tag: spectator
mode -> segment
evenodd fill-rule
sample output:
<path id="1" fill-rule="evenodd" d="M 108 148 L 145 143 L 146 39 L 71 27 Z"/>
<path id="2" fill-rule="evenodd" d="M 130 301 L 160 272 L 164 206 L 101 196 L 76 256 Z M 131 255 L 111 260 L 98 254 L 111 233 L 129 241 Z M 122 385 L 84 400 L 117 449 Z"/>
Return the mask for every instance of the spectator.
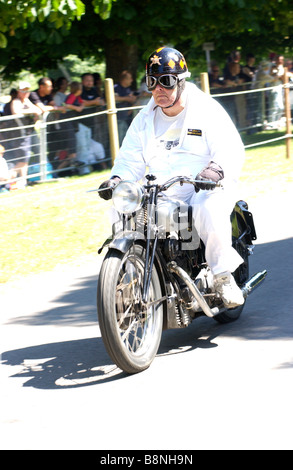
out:
<path id="1" fill-rule="evenodd" d="M 260 63 L 255 76 L 255 80 L 252 84 L 253 89 L 262 89 L 268 87 L 272 85 L 273 78 L 270 73 L 271 65 L 269 61 L 264 60 L 260 62 Z M 256 123 L 261 131 L 262 130 L 263 124 L 266 123 L 266 94 L 271 92 L 258 91 L 260 92 L 255 93 L 256 97 Z"/>
<path id="2" fill-rule="evenodd" d="M 64 77 L 59 77 L 56 81 L 56 90 L 54 94 L 53 93 L 53 98 L 56 106 L 60 107 L 65 101 L 67 94 L 66 96 L 66 92 L 68 88 L 68 80 Z"/>
<path id="3" fill-rule="evenodd" d="M 137 96 L 135 96 L 130 87 L 133 81 L 132 74 L 126 70 L 121 72 L 119 82 L 114 85 L 115 99 L 117 104 L 117 108 L 128 107 L 135 103 Z M 119 140 L 120 147 L 124 137 L 131 122 L 132 118 L 132 112 L 126 110 L 117 113 L 118 124 Z"/>
<path id="4" fill-rule="evenodd" d="M 94 79 L 93 74 L 89 73 L 84 73 L 82 76 L 82 91 L 81 98 L 83 101 L 84 107 L 87 108 L 95 106 L 105 106 L 105 100 L 99 96 L 97 90 L 94 86 Z M 98 131 L 97 119 L 93 116 L 89 116 L 88 118 L 82 120 L 82 125 L 88 127 L 90 130 L 95 139 Z M 85 109 L 83 114 L 91 114 L 93 110 Z M 84 135 L 90 135 L 87 131 Z"/>
<path id="5" fill-rule="evenodd" d="M 82 90 L 82 84 L 76 81 L 73 81 L 70 85 L 70 94 L 67 96 L 65 100 L 65 104 L 66 108 L 74 111 L 81 112 L 84 108 L 84 102 L 81 98 Z"/>
<path id="6" fill-rule="evenodd" d="M 59 124 L 61 130 L 60 134 L 62 134 L 58 140 L 61 144 L 61 148 L 56 152 L 54 167 L 58 170 L 73 166 L 78 165 L 76 158 L 77 154 L 76 143 L 76 139 L 78 127 L 75 121 L 66 120 L 64 123 L 61 118 Z M 82 91 L 82 84 L 74 80 L 70 85 L 70 94 L 66 96 L 65 101 L 63 104 L 66 110 L 74 112 L 81 112 L 84 108 L 83 101 L 80 96 Z M 70 117 L 70 115 L 66 114 L 66 118 Z"/>
<path id="7" fill-rule="evenodd" d="M 53 87 L 51 79 L 46 77 L 42 77 L 38 82 L 38 86 L 39 85 L 38 89 L 30 93 L 29 97 L 30 101 L 38 107 L 42 112 L 42 113 L 50 111 L 59 110 L 57 111 L 66 112 L 62 106 L 57 106 L 55 102 L 53 97 L 52 92 Z"/>
<path id="8" fill-rule="evenodd" d="M 272 76 L 270 75 L 270 71 L 271 65 L 269 61 L 265 60 L 264 60 L 262 61 L 261 61 L 255 75 L 255 81 L 253 85 L 254 88 L 264 88 L 268 86 L 271 86 L 271 84 L 273 80 Z"/>
<path id="9" fill-rule="evenodd" d="M 211 71 L 209 74 L 209 84 L 210 88 L 222 88 L 225 86 L 223 77 L 220 76 L 220 69 L 217 63 L 216 62 L 212 62 L 211 67 Z"/>
<path id="10" fill-rule="evenodd" d="M 148 104 L 149 101 L 152 96 L 151 92 L 148 90 L 145 79 L 145 75 L 141 80 L 139 90 L 138 88 L 138 93 L 136 103 L 136 105 L 144 105 Z"/>
<path id="11" fill-rule="evenodd" d="M 103 145 L 99 142 L 95 141 L 92 137 L 91 129 L 79 122 L 78 127 L 78 131 L 76 134 L 77 157 L 78 165 L 81 163 L 83 165 L 78 167 L 78 173 L 81 175 L 90 173 L 92 165 L 94 169 L 103 169 L 107 168 L 106 164 L 104 161 L 105 157 L 105 153 Z"/>
<path id="12" fill-rule="evenodd" d="M 54 169 L 56 166 L 56 162 L 60 153 L 63 149 L 64 145 L 64 138 L 66 138 L 64 131 L 64 127 L 66 127 L 66 123 L 60 124 L 59 119 L 61 118 L 60 113 L 56 112 L 52 116 L 52 114 L 48 117 L 47 122 L 53 119 L 54 123 L 48 127 L 47 142 L 49 151 L 48 156 L 51 163 Z M 56 107 L 60 109 L 66 110 L 66 108 L 62 108 L 64 102 L 67 95 L 66 93 L 68 86 L 68 81 L 63 75 L 56 80 L 55 85 L 55 89 L 52 95 L 54 102 Z"/>
<path id="13" fill-rule="evenodd" d="M 242 69 L 242 77 L 245 83 L 246 82 L 252 82 L 255 78 L 256 71 L 255 60 L 256 60 L 254 55 L 252 53 L 248 53 L 246 57 L 246 64 Z"/>
<path id="14" fill-rule="evenodd" d="M 81 150 L 82 147 L 85 150 L 77 152 L 79 153 L 78 159 L 80 159 L 80 155 L 82 155 L 82 160 L 85 161 L 85 153 L 89 147 L 91 138 L 100 141 L 102 136 L 102 131 L 105 127 L 105 116 L 90 116 L 87 118 L 82 120 L 82 125 L 80 122 L 78 127 L 79 129 L 77 134 L 79 143 L 78 146 Z M 93 74 L 89 73 L 82 74 L 82 85 L 83 87 L 81 97 L 84 103 L 85 109 L 94 106 L 105 106 L 105 102 L 103 98 L 99 94 L 96 87 L 94 85 L 94 78 Z M 84 110 L 84 114 L 88 114 L 92 112 L 89 108 L 88 110 Z"/>
<path id="15" fill-rule="evenodd" d="M 272 129 L 278 129 L 282 126 L 281 120 L 283 113 L 284 109 L 283 90 L 282 86 L 284 81 L 284 58 L 281 54 L 276 57 L 276 62 L 273 62 L 271 68 L 270 73 L 273 78 L 272 86 L 275 88 L 269 93 L 269 106 L 268 127 Z"/>
<path id="16" fill-rule="evenodd" d="M 20 131 L 14 128 L 18 127 L 18 123 L 13 120 L 3 120 L 0 124 L 1 129 L 10 129 L 5 131 L 1 131 L 1 141 L 4 143 L 6 152 L 6 160 L 10 160 L 15 162 L 19 156 L 19 153 L 17 148 L 17 144 L 18 140 L 17 140 L 20 136 Z M 2 115 L 5 116 L 11 116 L 11 105 L 13 100 L 17 98 L 17 89 L 13 87 L 10 91 L 10 101 L 4 105 Z"/>
<path id="17" fill-rule="evenodd" d="M 143 106 L 147 105 L 149 101 L 152 96 L 151 92 L 149 91 L 146 85 L 145 76 L 143 76 L 142 80 L 141 78 L 140 86 L 137 93 L 137 98 L 135 104 L 137 106 Z M 133 112 L 134 117 L 140 110 L 138 109 Z"/>
<path id="18" fill-rule="evenodd" d="M 29 100 L 30 90 L 30 84 L 25 81 L 21 81 L 19 84 L 16 98 L 12 100 L 10 108 L 12 115 L 21 115 L 28 116 L 25 118 L 19 118 L 15 119 L 15 123 L 17 123 L 21 129 L 14 131 L 13 130 L 9 137 L 14 137 L 14 147 L 17 146 L 9 157 L 10 165 L 14 165 L 13 167 L 22 179 L 18 183 L 18 187 L 22 187 L 26 186 L 27 178 L 28 165 L 31 154 L 31 127 L 22 128 L 25 126 L 29 126 L 33 123 L 32 116 L 36 121 L 41 112 L 42 111 Z"/>
<path id="19" fill-rule="evenodd" d="M 31 102 L 29 98 L 30 92 L 30 84 L 24 81 L 20 81 L 16 97 L 12 100 L 10 108 L 12 114 L 34 115 L 36 120 L 41 113 L 41 110 Z"/>
<path id="20" fill-rule="evenodd" d="M 256 110 L 257 108 L 257 99 L 256 93 L 248 93 L 245 98 L 246 98 L 246 120 L 247 122 L 246 127 L 248 127 L 247 134 L 251 134 L 255 133 L 258 122 Z M 245 84 L 245 90 L 250 89 L 252 84 L 255 80 L 256 72 L 257 69 L 255 65 L 255 57 L 252 53 L 248 53 L 246 57 L 246 65 L 242 69 L 242 74 L 243 80 Z"/>
<path id="21" fill-rule="evenodd" d="M 231 52 L 231 53 L 228 57 L 223 73 L 224 75 L 224 79 L 227 86 L 236 86 L 241 80 L 241 84 L 243 80 L 242 71 L 242 67 L 240 63 L 241 58 L 241 54 L 240 51 L 235 50 Z"/>
<path id="22" fill-rule="evenodd" d="M 89 73 L 86 73 L 82 75 L 82 88 L 81 99 L 83 100 L 84 104 L 85 107 L 94 106 L 104 106 L 105 104 L 104 100 L 100 97 L 98 93 L 96 88 L 94 86 L 94 79 L 93 74 Z"/>
<path id="23" fill-rule="evenodd" d="M 5 105 L 3 109 L 3 116 L 7 116 L 12 114 L 11 111 L 11 105 L 13 101 L 13 100 L 17 98 L 17 89 L 13 88 L 10 91 L 10 101 L 7 103 Z"/>
<path id="24" fill-rule="evenodd" d="M 241 57 L 240 52 L 236 50 L 232 52 L 229 56 L 223 72 L 225 85 L 227 89 L 226 90 L 227 93 L 232 93 L 237 92 L 242 90 L 242 86 L 241 86 L 244 81 L 242 71 L 242 67 L 240 63 Z M 242 96 L 236 95 L 232 95 L 224 98 L 222 103 L 226 110 L 228 112 L 237 128 L 245 126 L 245 98 Z"/>
<path id="25" fill-rule="evenodd" d="M 290 73 L 290 76 L 292 76 L 293 70 L 293 61 L 291 59 L 287 59 L 286 62 L 286 64 L 285 64 L 287 68 L 289 73 Z"/>
<path id="26" fill-rule="evenodd" d="M 52 92 L 53 88 L 52 80 L 47 77 L 42 77 L 38 82 L 38 89 L 30 93 L 29 97 L 30 101 L 38 107 L 41 111 L 43 113 L 54 111 L 59 111 L 65 114 L 66 110 L 63 105 L 57 106 L 54 100 Z M 55 152 L 59 146 L 59 141 L 58 134 L 60 129 L 58 124 L 49 126 L 47 140 L 48 147 L 49 153 L 49 161 L 53 164 Z M 40 157 L 41 151 L 39 137 L 36 133 L 33 137 L 33 143 L 35 154 Z M 53 115 L 52 117 L 55 121 L 57 117 Z M 51 119 L 49 118 L 47 122 Z"/>
<path id="27" fill-rule="evenodd" d="M 91 139 L 90 142 L 89 154 L 88 158 L 88 162 L 92 165 L 93 169 L 98 170 L 103 170 L 108 168 L 106 163 L 105 160 L 105 151 L 103 146 L 101 143 Z"/>
<path id="28" fill-rule="evenodd" d="M 59 165 L 59 156 L 64 154 L 66 151 L 64 147 L 70 139 L 66 133 L 67 129 L 67 123 L 62 123 L 58 121 L 63 118 L 58 111 L 52 114 L 46 119 L 48 123 L 53 119 L 54 123 L 49 125 L 47 129 L 48 133 L 47 132 L 48 156 L 49 160 L 55 170 Z M 68 81 L 63 75 L 56 80 L 55 85 L 55 89 L 52 95 L 55 105 L 59 111 L 61 108 L 64 113 L 65 111 L 64 102 L 67 95 L 66 93 L 68 86 Z"/>
<path id="29" fill-rule="evenodd" d="M 0 143 L 0 190 L 8 190 L 9 186 L 8 184 L 4 184 L 6 183 L 11 179 L 17 177 L 17 173 L 14 169 L 10 170 L 7 162 L 4 156 L 5 149 Z"/>
<path id="30" fill-rule="evenodd" d="M 101 75 L 97 72 L 95 73 L 93 73 L 94 82 L 94 86 L 96 90 L 99 97 L 103 97 L 102 84 L 102 80 Z"/>
<path id="31" fill-rule="evenodd" d="M 105 154 L 102 144 L 92 139 L 92 133 L 91 126 L 84 125 L 84 121 L 79 122 L 76 134 L 76 155 L 79 174 L 86 174 L 90 172 L 90 165 L 93 165 L 99 162 L 103 169 L 107 166 L 99 160 L 104 160 Z M 93 77 L 90 73 L 83 76 L 83 83 L 89 85 L 87 86 L 77 82 L 72 82 L 71 87 L 71 92 L 66 99 L 65 105 L 68 109 L 79 112 L 84 109 L 85 102 L 91 103 L 95 102 L 96 104 L 104 102 L 97 96 L 96 88 L 90 86 L 93 82 Z M 90 99 L 84 101 L 81 96 L 85 96 Z"/>

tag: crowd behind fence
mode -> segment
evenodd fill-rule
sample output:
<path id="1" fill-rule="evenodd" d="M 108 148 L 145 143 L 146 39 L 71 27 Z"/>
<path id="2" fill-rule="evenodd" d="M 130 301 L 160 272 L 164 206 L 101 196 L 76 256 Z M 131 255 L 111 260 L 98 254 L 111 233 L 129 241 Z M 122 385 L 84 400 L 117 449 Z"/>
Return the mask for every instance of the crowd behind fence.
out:
<path id="1" fill-rule="evenodd" d="M 72 111 L 63 114 L 59 112 L 51 112 L 42 114 L 36 122 L 32 116 L 17 115 L 0 117 L 0 144 L 5 150 L 3 155 L 8 163 L 9 168 L 13 168 L 19 161 L 27 161 L 28 165 L 27 184 L 74 174 L 83 175 L 92 171 L 110 168 L 114 157 L 111 142 L 113 132 L 118 132 L 110 126 L 109 116 L 115 116 L 126 109 L 131 111 L 140 110 L 143 106 L 113 109 L 113 103 L 107 99 L 107 109 L 101 107 L 85 108 L 80 114 Z M 272 87 L 248 89 L 243 84 L 240 89 L 210 89 L 212 96 L 222 104 L 229 114 L 240 132 L 251 134 L 267 129 L 287 128 L 282 138 L 290 139 L 289 128 L 291 129 L 291 109 L 293 100 L 289 98 L 289 112 L 286 112 L 286 88 L 289 96 L 293 92 L 288 84 Z M 0 181 L 0 188 L 22 184 L 24 177 L 10 177 L 7 181 Z M 69 166 L 63 163 L 72 152 L 77 155 L 71 162 Z"/>

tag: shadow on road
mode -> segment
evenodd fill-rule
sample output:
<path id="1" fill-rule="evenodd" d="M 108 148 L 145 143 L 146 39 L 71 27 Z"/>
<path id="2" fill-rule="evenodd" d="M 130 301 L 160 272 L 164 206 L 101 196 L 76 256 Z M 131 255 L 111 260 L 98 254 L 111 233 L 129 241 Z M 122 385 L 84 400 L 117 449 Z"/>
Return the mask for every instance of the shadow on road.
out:
<path id="1" fill-rule="evenodd" d="M 45 344 L 7 351 L 2 354 L 2 365 L 19 366 L 20 371 L 11 376 L 26 379 L 23 386 L 41 389 L 58 389 L 82 387 L 129 377 L 113 364 L 106 351 L 101 337 Z M 198 337 L 203 334 L 203 329 L 208 330 L 207 324 L 198 331 L 192 326 L 187 335 L 181 329 L 177 338 L 168 336 L 168 331 L 163 337 L 162 343 L 157 354 L 161 356 L 183 353 L 188 350 L 218 346 L 210 342 L 215 338 L 202 339 Z"/>
<path id="2" fill-rule="evenodd" d="M 40 310 L 33 314 L 17 316 L 9 320 L 8 324 L 14 324 L 32 326 L 44 326 L 48 325 L 81 327 L 96 324 L 97 320 L 96 305 L 96 296 L 97 276 L 90 276 L 78 279 L 72 284 L 67 292 L 54 298 L 54 300 L 50 302 L 52 306 L 48 309 Z M 41 296 L 42 292 L 33 292 L 33 295 Z"/>
<path id="3" fill-rule="evenodd" d="M 293 299 L 293 268 L 292 264 L 293 238 L 264 244 L 256 246 L 254 257 L 250 258 L 251 274 L 266 268 L 269 273 L 265 282 L 248 300 L 243 313 L 238 321 L 227 325 L 220 325 L 213 320 L 202 317 L 186 329 L 172 330 L 164 332 L 158 354 L 159 356 L 183 353 L 189 349 L 218 347 L 214 339 L 220 336 L 238 337 L 243 339 L 260 340 L 293 339 L 292 307 Z M 43 389 L 55 389 L 86 386 L 126 378 L 125 374 L 112 363 L 107 354 L 101 338 L 98 337 L 46 344 L 7 351 L 2 354 L 2 364 L 12 366 L 18 366 L 19 371 L 12 377 L 28 378 L 23 385 Z M 10 320 L 9 324 L 43 325 L 62 324 L 80 327 L 97 323 L 95 302 L 96 292 L 96 278 L 91 277 L 81 279 L 72 290 L 61 297 L 55 299 L 56 305 L 49 310 L 43 311 L 30 317 L 18 317 Z"/>
<path id="4" fill-rule="evenodd" d="M 26 387 L 32 387 L 42 389 L 56 389 L 78 387 L 96 384 L 101 381 L 105 383 L 116 379 L 126 377 L 126 375 L 112 363 L 106 352 L 101 338 L 87 338 L 87 339 L 59 342 L 29 347 L 3 353 L 2 358 L 2 363 L 11 366 L 21 366 L 21 371 L 11 377 L 28 378 L 24 385 Z"/>

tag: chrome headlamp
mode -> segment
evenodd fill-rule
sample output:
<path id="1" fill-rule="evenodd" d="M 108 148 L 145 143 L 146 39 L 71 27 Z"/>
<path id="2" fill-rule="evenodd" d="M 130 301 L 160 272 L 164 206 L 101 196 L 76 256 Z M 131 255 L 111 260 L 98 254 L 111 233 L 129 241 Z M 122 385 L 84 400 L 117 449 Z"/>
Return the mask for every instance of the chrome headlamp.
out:
<path id="1" fill-rule="evenodd" d="M 128 214 L 132 213 L 138 210 L 142 207 L 144 196 L 143 189 L 140 184 L 136 182 L 126 181 L 121 181 L 116 187 L 113 191 L 112 200 L 114 207 L 118 212 Z"/>

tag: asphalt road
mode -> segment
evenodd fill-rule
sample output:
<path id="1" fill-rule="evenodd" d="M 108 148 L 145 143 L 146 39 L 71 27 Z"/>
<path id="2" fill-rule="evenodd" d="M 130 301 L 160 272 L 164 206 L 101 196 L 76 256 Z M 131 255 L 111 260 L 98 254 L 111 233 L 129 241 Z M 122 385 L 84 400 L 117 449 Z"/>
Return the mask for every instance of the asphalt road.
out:
<path id="1" fill-rule="evenodd" d="M 164 332 L 158 355 L 148 371 L 128 377 L 112 363 L 105 350 L 97 323 L 95 303 L 96 287 L 100 259 L 85 263 L 81 266 L 70 266 L 12 283 L 0 288 L 1 300 L 1 368 L 0 449 L 74 449 L 131 450 L 264 449 L 293 449 L 293 262 L 293 231 L 291 210 L 292 194 L 283 193 L 271 199 L 266 195 L 252 204 L 258 235 L 255 253 L 251 258 L 251 274 L 264 268 L 269 271 L 265 283 L 250 296 L 240 320 L 228 325 L 219 325 L 213 319 L 201 318 L 186 329 Z"/>

